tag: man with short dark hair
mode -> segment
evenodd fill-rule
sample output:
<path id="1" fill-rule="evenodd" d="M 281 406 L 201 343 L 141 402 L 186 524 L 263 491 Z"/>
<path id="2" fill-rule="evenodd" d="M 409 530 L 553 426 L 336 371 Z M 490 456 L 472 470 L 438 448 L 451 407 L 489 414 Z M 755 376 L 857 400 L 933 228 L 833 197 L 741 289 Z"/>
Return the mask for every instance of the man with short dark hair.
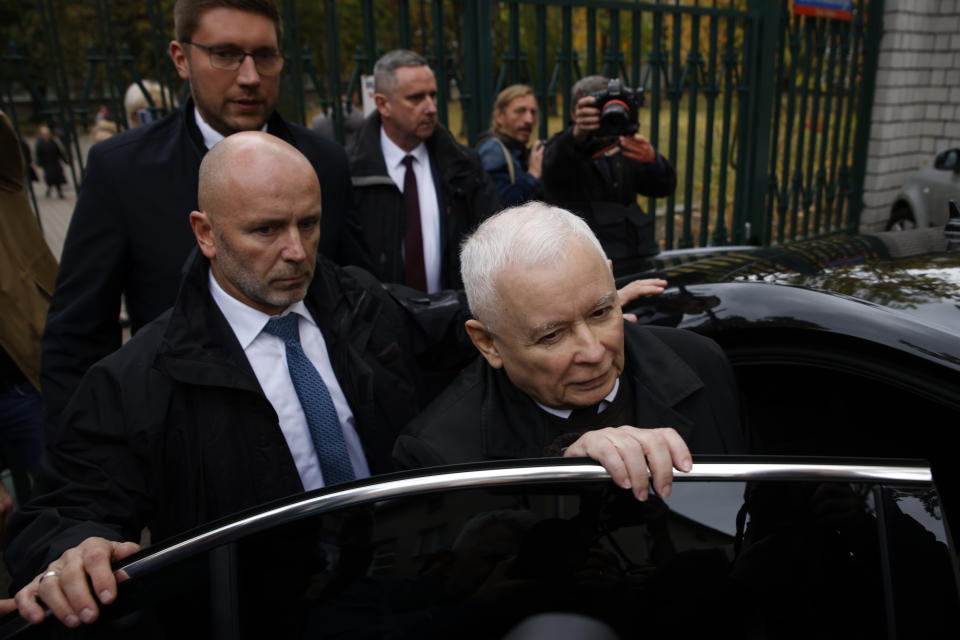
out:
<path id="1" fill-rule="evenodd" d="M 482 168 L 475 152 L 457 143 L 448 130 L 437 121 L 437 81 L 423 56 L 407 50 L 394 50 L 381 57 L 374 67 L 376 111 L 366 118 L 349 153 L 351 174 L 357 201 L 357 211 L 374 273 L 382 281 L 403 284 L 422 291 L 432 292 L 445 288 L 459 288 L 460 282 L 457 249 L 460 239 L 481 221 L 501 208 L 499 195 Z"/>
<path id="2" fill-rule="evenodd" d="M 649 467 L 658 494 L 669 495 L 673 467 L 688 471 L 691 453 L 739 453 L 744 447 L 735 379 L 725 355 L 715 342 L 686 330 L 625 323 L 611 271 L 598 240 L 580 217 L 537 201 L 503 211 L 485 221 L 464 244 L 461 255 L 467 299 L 473 316 L 464 328 L 483 357 L 470 365 L 402 433 L 393 452 L 399 466 L 407 468 L 475 461 L 563 454 L 591 457 L 603 463 L 620 486 L 631 487 L 639 499 L 647 498 Z"/>
<path id="3" fill-rule="evenodd" d="M 477 151 L 484 169 L 493 180 L 500 194 L 504 206 L 516 206 L 531 200 L 543 198 L 542 174 L 543 142 L 538 140 L 531 148 L 527 146 L 537 121 L 538 105 L 532 88 L 527 85 L 516 84 L 503 89 L 498 95 L 494 103 L 490 129 L 481 135 L 477 144 Z"/>
<path id="4" fill-rule="evenodd" d="M 274 0 L 178 0 L 175 11 L 176 40 L 170 43 L 170 55 L 180 77 L 190 82 L 192 98 L 178 111 L 149 126 L 139 127 L 93 146 L 63 251 L 60 269 L 43 339 L 42 386 L 48 439 L 52 441 L 58 419 L 85 370 L 121 345 L 120 307 L 122 294 L 133 333 L 174 303 L 183 263 L 194 244 L 187 213 L 196 207 L 198 167 L 208 148 L 237 131 L 264 130 L 294 145 L 310 159 L 321 182 L 324 208 L 320 252 L 341 264 L 364 264 L 365 258 L 350 208 L 352 199 L 346 156 L 341 147 L 281 118 L 275 111 L 284 59 L 279 48 L 282 26 Z"/>

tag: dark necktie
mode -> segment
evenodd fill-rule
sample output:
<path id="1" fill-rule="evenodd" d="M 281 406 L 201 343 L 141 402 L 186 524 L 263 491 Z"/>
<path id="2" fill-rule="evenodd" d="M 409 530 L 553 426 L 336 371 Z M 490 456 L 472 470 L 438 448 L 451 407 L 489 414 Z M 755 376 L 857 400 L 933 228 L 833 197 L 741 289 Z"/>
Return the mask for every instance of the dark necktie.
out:
<path id="1" fill-rule="evenodd" d="M 589 421 L 591 420 L 600 413 L 599 408 L 599 403 L 583 407 L 575 408 L 571 413 L 567 420 L 582 421 Z"/>
<path id="2" fill-rule="evenodd" d="M 412 165 L 414 160 L 414 156 L 408 155 L 402 160 L 406 168 L 404 180 L 405 232 L 405 284 L 410 287 L 422 291 L 427 291 L 419 201 L 416 178 Z"/>
<path id="3" fill-rule="evenodd" d="M 297 313 L 291 313 L 278 318 L 271 318 L 263 330 L 280 338 L 285 342 L 288 369 L 307 422 L 311 436 L 322 470 L 325 486 L 351 481 L 355 478 L 336 410 L 329 392 L 322 378 L 303 350 L 300 340 Z"/>

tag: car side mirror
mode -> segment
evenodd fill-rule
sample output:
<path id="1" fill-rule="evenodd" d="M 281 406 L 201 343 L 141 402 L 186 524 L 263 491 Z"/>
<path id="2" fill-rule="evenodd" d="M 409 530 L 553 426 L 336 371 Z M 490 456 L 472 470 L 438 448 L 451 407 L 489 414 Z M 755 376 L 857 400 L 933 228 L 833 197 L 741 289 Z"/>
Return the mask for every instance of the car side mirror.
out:
<path id="1" fill-rule="evenodd" d="M 955 172 L 960 172 L 960 149 L 954 148 L 943 151 L 935 157 L 934 167 L 935 169 L 944 170 L 951 170 Z"/>

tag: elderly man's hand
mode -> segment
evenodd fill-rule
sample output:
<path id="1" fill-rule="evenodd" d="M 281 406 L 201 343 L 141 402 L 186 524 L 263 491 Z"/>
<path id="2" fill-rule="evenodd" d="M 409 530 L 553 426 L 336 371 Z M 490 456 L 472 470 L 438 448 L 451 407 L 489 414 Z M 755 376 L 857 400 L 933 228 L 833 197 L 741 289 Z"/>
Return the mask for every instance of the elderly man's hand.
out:
<path id="1" fill-rule="evenodd" d="M 117 582 L 121 582 L 128 577 L 122 572 L 113 573 L 111 562 L 128 556 L 141 549 L 138 544 L 131 542 L 116 542 L 96 537 L 86 539 L 79 545 L 66 551 L 41 574 L 18 592 L 14 599 L 22 617 L 35 624 L 44 620 L 44 610 L 38 600 L 43 602 L 65 626 L 74 627 L 95 621 L 99 613 L 97 599 L 102 604 L 109 604 L 115 600 L 117 593 Z M 98 594 L 96 600 L 92 593 Z"/>
<path id="2" fill-rule="evenodd" d="M 648 498 L 649 479 L 652 474 L 654 488 L 659 496 L 668 497 L 672 489 L 673 468 L 686 472 L 692 468 L 692 457 L 686 444 L 678 433 L 672 428 L 641 429 L 629 426 L 613 427 L 587 432 L 566 449 L 564 457 L 590 457 L 603 465 L 618 486 L 632 490 L 637 499 L 644 501 Z"/>
<path id="3" fill-rule="evenodd" d="M 573 132 L 574 137 L 578 144 L 582 144 L 586 141 L 592 132 L 600 128 L 600 111 L 596 106 L 596 99 L 591 96 L 584 96 L 579 99 L 573 111 L 573 119 L 574 123 Z"/>
<path id="4" fill-rule="evenodd" d="M 622 136 L 620 140 L 620 145 L 624 156 L 639 163 L 652 163 L 656 158 L 656 152 L 652 145 L 646 137 L 638 133 L 631 136 Z"/>
<path id="5" fill-rule="evenodd" d="M 4 615 L 10 612 L 15 610 L 17 608 L 15 600 L 12 598 L 8 598 L 6 599 L 0 599 L 0 616 Z"/>

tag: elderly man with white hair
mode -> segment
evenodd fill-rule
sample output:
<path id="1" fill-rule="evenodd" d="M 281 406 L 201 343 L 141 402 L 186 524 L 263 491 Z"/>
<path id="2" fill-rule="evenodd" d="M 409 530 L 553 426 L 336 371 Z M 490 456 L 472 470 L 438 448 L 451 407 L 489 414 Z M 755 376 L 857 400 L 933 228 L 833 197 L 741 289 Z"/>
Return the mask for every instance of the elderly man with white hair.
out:
<path id="1" fill-rule="evenodd" d="M 405 429 L 394 449 L 394 461 L 403 468 L 494 459 L 537 457 L 545 455 L 589 456 L 602 462 L 620 486 L 631 487 L 639 499 L 647 498 L 649 472 L 659 495 L 669 495 L 673 467 L 685 471 L 690 468 L 690 453 L 736 453 L 744 448 L 734 373 L 720 347 L 709 339 L 684 330 L 625 323 L 609 265 L 596 237 L 581 218 L 559 208 L 535 202 L 506 210 L 486 220 L 464 244 L 461 252 L 462 274 L 473 319 L 466 322 L 466 330 L 482 357 L 461 373 L 451 386 Z"/>

